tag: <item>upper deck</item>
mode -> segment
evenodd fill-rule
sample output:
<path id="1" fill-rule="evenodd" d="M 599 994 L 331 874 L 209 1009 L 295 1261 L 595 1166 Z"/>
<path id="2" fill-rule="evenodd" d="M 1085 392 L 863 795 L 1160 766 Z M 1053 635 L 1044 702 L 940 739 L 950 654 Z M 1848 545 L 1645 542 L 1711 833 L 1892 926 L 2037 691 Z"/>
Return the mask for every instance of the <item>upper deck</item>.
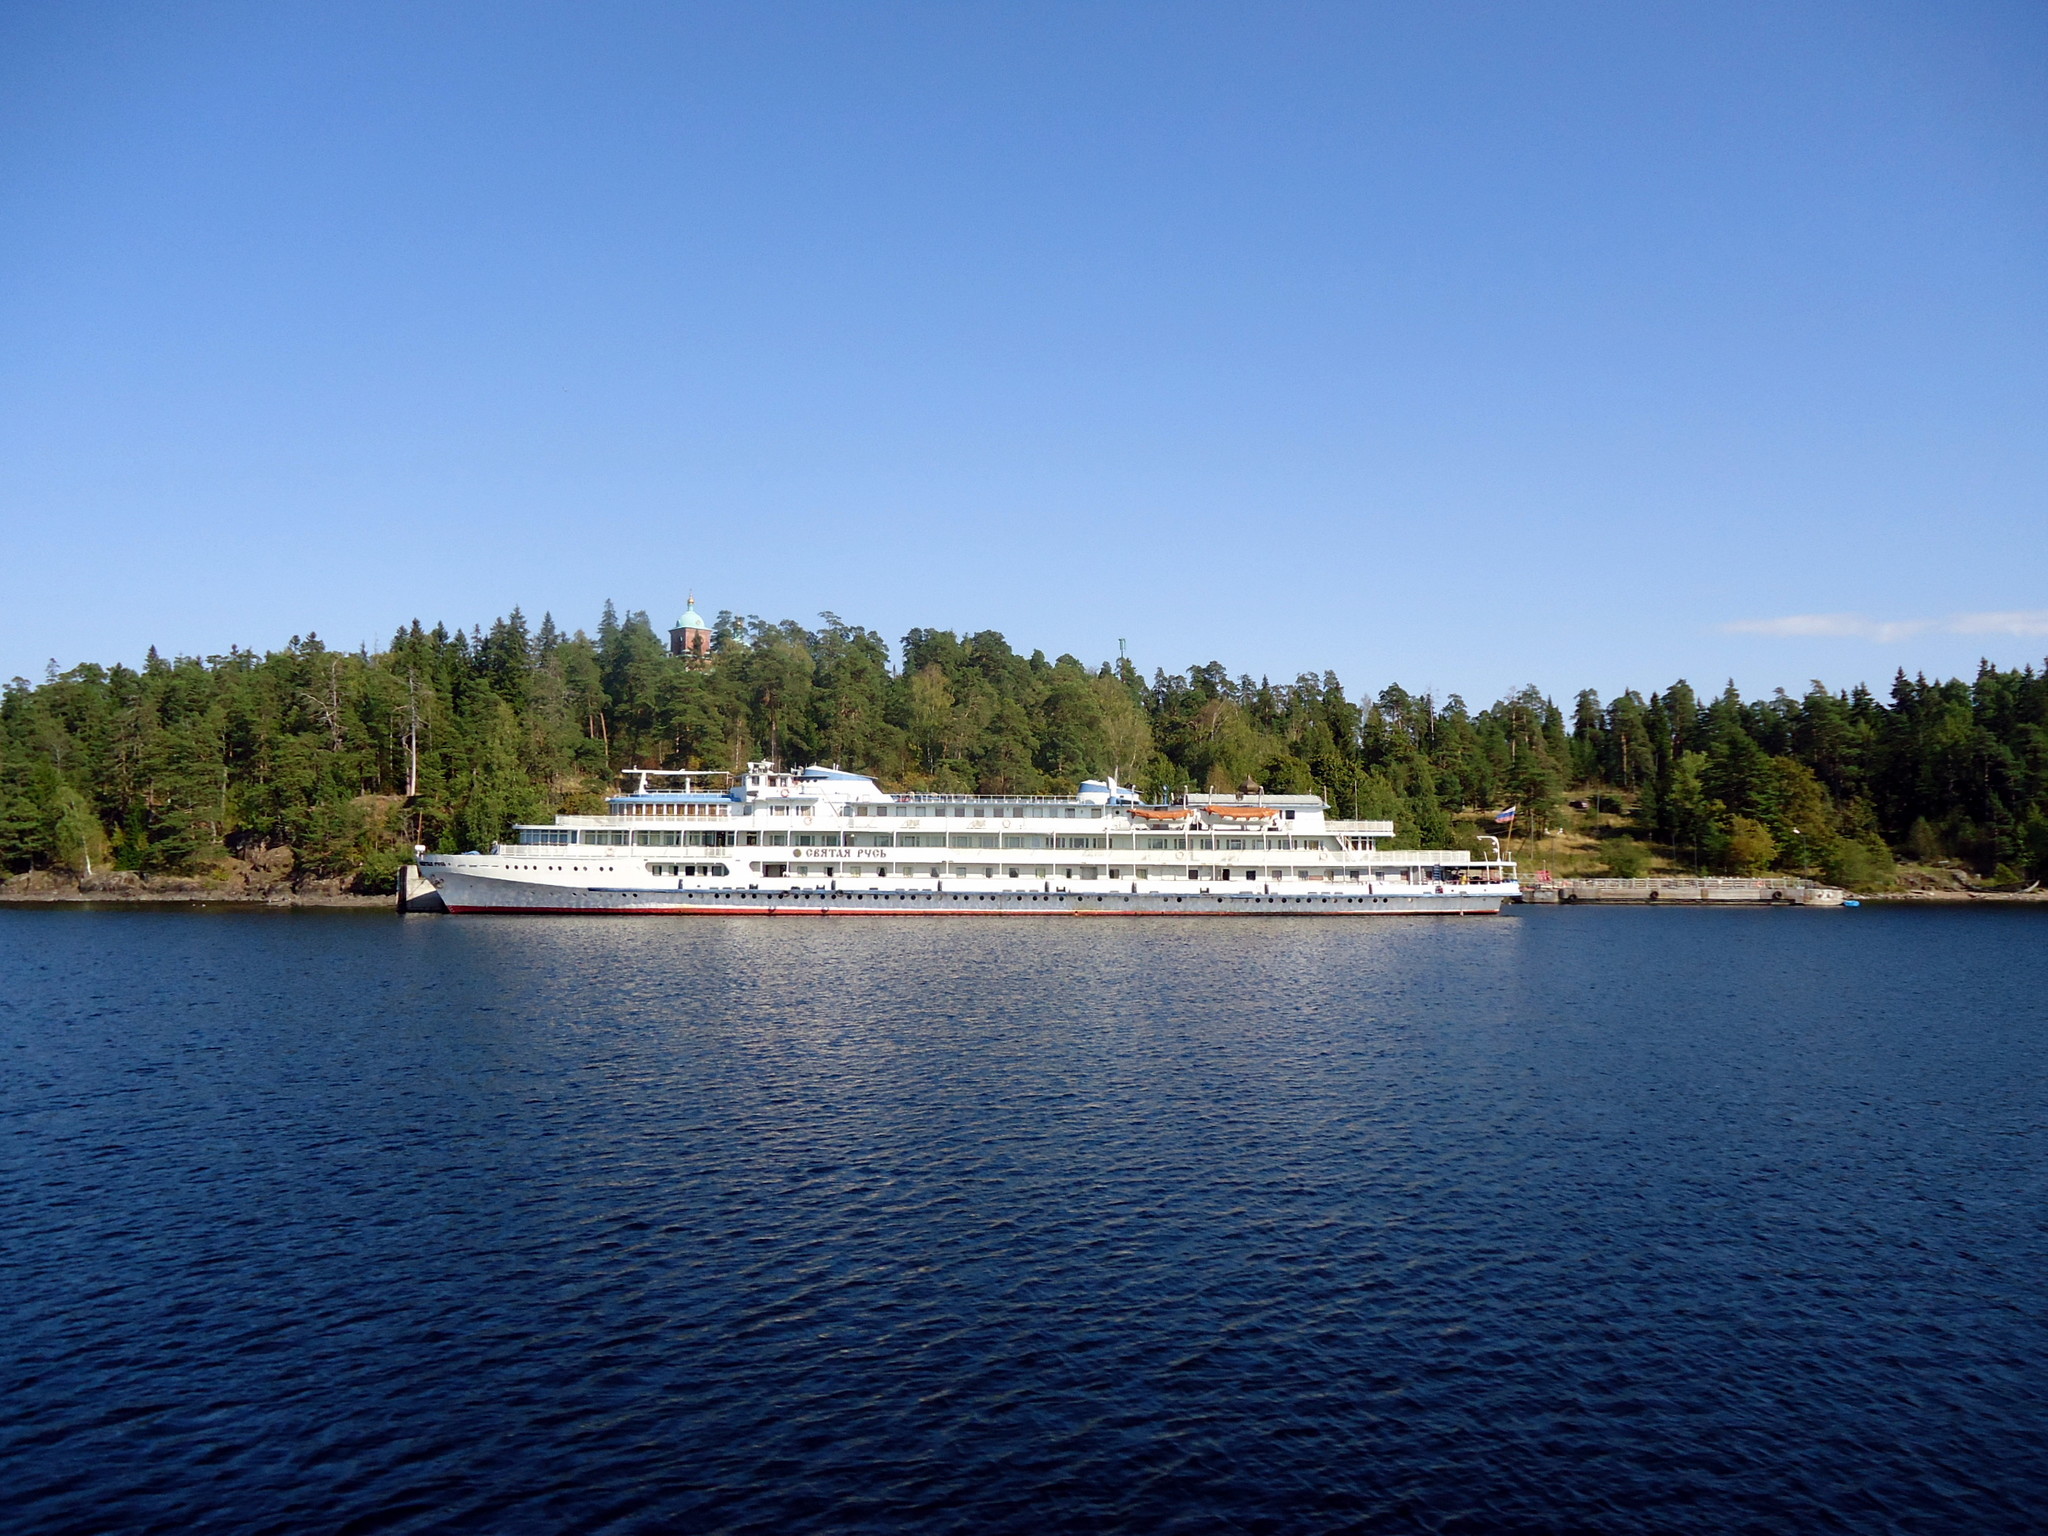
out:
<path id="1" fill-rule="evenodd" d="M 790 817 L 871 823 L 878 817 L 900 822 L 962 821 L 979 824 L 1056 820 L 1085 821 L 1158 830 L 1336 831 L 1373 839 L 1393 835 L 1393 822 L 1326 822 L 1327 804 L 1316 795 L 1254 793 L 1234 795 L 1191 793 L 1166 802 L 1150 803 L 1114 780 L 1085 781 L 1074 796 L 925 792 L 887 793 L 869 777 L 830 768 L 780 769 L 768 763 L 751 763 L 744 773 L 631 769 L 623 776 L 635 782 L 627 792 L 608 797 L 606 818 L 563 816 L 556 825 L 594 824 L 605 819 Z M 655 779 L 681 779 L 681 789 L 651 789 Z M 722 788 L 694 788 L 695 780 L 722 779 Z"/>
<path id="2" fill-rule="evenodd" d="M 1512 863 L 1459 850 L 1385 848 L 1397 829 L 1392 821 L 1333 819 L 1318 795 L 1191 793 L 1152 803 L 1112 780 L 1087 782 L 1072 796 L 882 791 L 870 777 L 828 768 L 789 770 L 754 762 L 741 774 L 631 769 L 629 792 L 610 797 L 604 814 L 564 814 L 547 825 L 521 825 L 515 847 L 588 848 L 601 859 L 620 846 L 758 849 L 766 859 L 832 860 L 818 869 L 893 858 L 895 870 L 989 877 L 1016 861 L 1018 878 L 1035 857 L 1051 861 L 1038 875 L 1071 863 L 1084 880 L 1108 869 L 1173 878 L 1227 865 L 1265 868 L 1269 877 L 1350 878 L 1406 869 L 1412 879 L 1449 868 L 1512 879 Z"/>

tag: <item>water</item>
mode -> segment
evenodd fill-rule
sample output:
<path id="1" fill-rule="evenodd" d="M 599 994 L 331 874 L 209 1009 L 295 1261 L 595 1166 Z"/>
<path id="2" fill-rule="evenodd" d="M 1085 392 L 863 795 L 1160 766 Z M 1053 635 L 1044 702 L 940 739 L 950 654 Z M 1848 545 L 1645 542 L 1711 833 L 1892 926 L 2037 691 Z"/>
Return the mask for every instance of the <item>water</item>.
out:
<path id="1" fill-rule="evenodd" d="M 1731 912 L 1527 910 L 1497 919 L 1384 921 L 590 920 L 0 909 L 1 1197 L 0 1467 L 12 1531 L 1969 1532 L 2040 1530 L 2047 1499 L 2048 914 L 2032 911 Z"/>

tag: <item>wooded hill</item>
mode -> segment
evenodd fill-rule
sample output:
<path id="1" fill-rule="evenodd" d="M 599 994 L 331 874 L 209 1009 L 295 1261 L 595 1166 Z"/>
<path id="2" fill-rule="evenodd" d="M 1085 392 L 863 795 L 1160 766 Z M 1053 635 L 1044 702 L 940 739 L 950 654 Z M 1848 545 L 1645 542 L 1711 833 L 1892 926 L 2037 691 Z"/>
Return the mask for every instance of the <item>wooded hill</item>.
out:
<path id="1" fill-rule="evenodd" d="M 713 665 L 672 657 L 643 612 L 618 618 L 609 604 L 594 637 L 511 616 L 467 633 L 412 624 L 379 653 L 331 651 L 311 634 L 275 651 L 77 668 L 9 686 L 0 702 L 0 862 L 7 867 L 201 873 L 234 857 L 288 847 L 297 874 L 387 890 L 415 842 L 450 851 L 490 846 L 515 822 L 598 808 L 624 766 L 733 768 L 755 757 L 872 772 L 887 788 L 1012 793 L 1072 793 L 1081 778 L 1112 775 L 1159 795 L 1186 787 L 1322 793 L 1339 815 L 1394 819 L 1400 846 L 1471 847 L 1478 814 L 1517 804 L 1523 828 L 1544 826 L 1587 785 L 1616 798 L 1634 817 L 1634 832 L 1690 868 L 1816 872 L 1866 889 L 1889 880 L 1893 853 L 1961 859 L 1985 876 L 2015 881 L 2048 876 L 2048 674 L 1983 667 L 1972 682 L 1897 678 L 1886 702 L 1861 687 L 1744 702 L 1731 688 L 1704 701 L 1683 681 L 1652 695 L 1579 693 L 1566 711 L 1531 687 L 1479 710 L 1391 686 L 1354 700 L 1333 672 L 1282 683 L 1229 675 L 1219 662 L 1145 678 L 1134 666 L 1017 654 L 1000 634 L 912 630 L 895 661 L 881 636 L 826 615 L 819 629 L 720 614 Z M 1643 844 L 1615 838 L 1611 863 L 1625 872 Z"/>

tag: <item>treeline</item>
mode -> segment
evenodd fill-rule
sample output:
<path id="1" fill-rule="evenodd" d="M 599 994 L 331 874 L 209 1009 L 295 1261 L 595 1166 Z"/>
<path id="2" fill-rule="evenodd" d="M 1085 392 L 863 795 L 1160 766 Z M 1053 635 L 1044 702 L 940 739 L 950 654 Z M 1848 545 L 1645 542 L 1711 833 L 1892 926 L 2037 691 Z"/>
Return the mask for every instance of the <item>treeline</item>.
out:
<path id="1" fill-rule="evenodd" d="M 1394 819 L 1402 846 L 1470 847 L 1475 814 L 1517 804 L 1523 829 L 1550 826 L 1573 794 L 1610 795 L 1671 858 L 1700 869 L 1817 871 L 1859 886 L 1884 882 L 1895 854 L 1965 860 L 1985 876 L 2048 876 L 2048 676 L 1983 667 L 1973 682 L 1897 678 L 1888 703 L 1861 689 L 1744 702 L 1731 688 L 1704 703 L 1684 681 L 1651 696 L 1578 694 L 1569 716 L 1533 687 L 1481 709 L 1392 687 L 1353 700 L 1333 672 L 1282 682 L 1230 676 L 1219 663 L 1145 677 L 1132 665 L 1017 654 L 1000 634 L 912 630 L 894 658 L 881 636 L 826 615 L 820 629 L 720 614 L 713 665 L 674 658 L 643 612 L 619 618 L 609 604 L 594 637 L 512 615 L 469 633 L 410 625 L 380 653 L 331 651 L 310 634 L 277 651 L 76 668 L 8 686 L 0 706 L 0 862 L 8 868 L 200 873 L 232 857 L 288 847 L 298 873 L 386 890 L 415 843 L 447 851 L 489 846 L 515 822 L 596 809 L 624 766 L 735 768 L 754 758 L 842 764 L 902 789 L 1068 794 L 1082 778 L 1112 775 L 1160 795 L 1191 788 L 1319 792 L 1344 816 Z M 1642 843 L 1617 839 L 1616 867 L 1641 857 Z"/>

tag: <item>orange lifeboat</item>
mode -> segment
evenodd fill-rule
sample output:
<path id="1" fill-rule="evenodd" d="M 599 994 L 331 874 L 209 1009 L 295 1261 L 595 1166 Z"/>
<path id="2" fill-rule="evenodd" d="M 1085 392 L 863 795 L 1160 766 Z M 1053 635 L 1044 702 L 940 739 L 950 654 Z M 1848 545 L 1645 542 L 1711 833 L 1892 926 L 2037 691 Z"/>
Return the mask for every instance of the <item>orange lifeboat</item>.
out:
<path id="1" fill-rule="evenodd" d="M 1212 818 L 1217 817 L 1246 820 L 1266 819 L 1278 815 L 1278 807 L 1218 805 L 1213 804 L 1202 807 L 1204 814 Z"/>
<path id="2" fill-rule="evenodd" d="M 1154 821 L 1169 821 L 1185 819 L 1192 814 L 1190 808 L 1184 807 L 1158 808 L 1144 807 L 1131 807 L 1130 814 L 1137 818 Z"/>

